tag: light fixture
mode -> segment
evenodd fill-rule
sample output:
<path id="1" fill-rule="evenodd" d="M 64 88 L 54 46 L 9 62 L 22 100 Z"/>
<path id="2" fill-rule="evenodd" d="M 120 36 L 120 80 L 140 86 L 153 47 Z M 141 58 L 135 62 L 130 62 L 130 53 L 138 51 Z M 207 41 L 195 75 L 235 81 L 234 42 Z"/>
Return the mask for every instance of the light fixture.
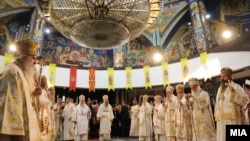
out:
<path id="1" fill-rule="evenodd" d="M 50 34 L 50 29 L 46 28 L 45 31 L 45 33 Z"/>
<path id="2" fill-rule="evenodd" d="M 225 30 L 227 31 L 224 31 L 222 35 L 223 37 L 223 38 L 227 39 L 231 37 L 231 32 L 229 30 Z"/>
<path id="3" fill-rule="evenodd" d="M 68 38 L 82 46 L 92 48 L 108 48 L 117 47 L 121 46 L 129 41 L 134 39 L 140 35 L 145 28 L 154 22 L 158 15 L 160 11 L 160 0 L 38 0 L 39 5 L 41 13 L 58 31 Z"/>
<path id="4" fill-rule="evenodd" d="M 16 50 L 16 46 L 13 44 L 12 43 L 9 47 L 9 51 L 11 52 L 15 52 Z"/>
<path id="5" fill-rule="evenodd" d="M 162 61 L 163 57 L 161 53 L 155 53 L 153 57 L 154 61 L 157 63 Z"/>
<path id="6" fill-rule="evenodd" d="M 206 14 L 205 18 L 208 19 L 212 18 L 211 17 L 211 15 L 210 14 Z"/>

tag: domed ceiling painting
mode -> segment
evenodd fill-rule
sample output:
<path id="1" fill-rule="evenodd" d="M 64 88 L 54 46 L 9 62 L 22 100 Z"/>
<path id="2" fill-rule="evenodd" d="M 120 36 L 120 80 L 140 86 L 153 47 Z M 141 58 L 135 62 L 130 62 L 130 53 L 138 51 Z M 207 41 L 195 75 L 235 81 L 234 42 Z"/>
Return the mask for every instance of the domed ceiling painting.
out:
<path id="1" fill-rule="evenodd" d="M 64 65 L 69 66 L 71 65 L 87 67 L 117 67 L 151 65 L 156 65 L 152 58 L 152 53 L 159 51 L 163 53 L 165 61 L 171 62 L 173 61 L 177 61 L 184 57 L 189 57 L 197 54 L 196 45 L 191 19 L 189 3 L 185 0 L 162 0 L 162 9 L 155 22 L 143 32 L 140 36 L 124 45 L 108 49 L 97 49 L 84 47 L 77 44 L 65 37 L 53 28 L 51 24 L 45 21 L 39 16 L 39 12 L 35 5 L 35 0 L 2 0 L 0 3 L 0 40 L 1 54 L 7 51 L 6 47 L 12 41 L 19 38 L 32 36 L 40 42 L 42 46 L 40 53 L 47 63 L 55 63 L 59 65 Z M 206 0 L 204 1 L 207 13 L 211 14 L 211 18 L 207 19 L 209 23 L 209 28 L 211 32 L 210 49 L 229 41 L 221 36 L 223 30 L 230 29 L 233 36 L 231 40 L 240 36 L 250 29 L 250 1 L 231 1 L 222 0 L 222 5 L 216 0 Z M 45 29 L 50 29 L 50 33 L 44 33 Z M 235 6 L 232 5 L 232 2 L 236 2 Z M 155 40 L 157 36 L 158 41 Z"/>

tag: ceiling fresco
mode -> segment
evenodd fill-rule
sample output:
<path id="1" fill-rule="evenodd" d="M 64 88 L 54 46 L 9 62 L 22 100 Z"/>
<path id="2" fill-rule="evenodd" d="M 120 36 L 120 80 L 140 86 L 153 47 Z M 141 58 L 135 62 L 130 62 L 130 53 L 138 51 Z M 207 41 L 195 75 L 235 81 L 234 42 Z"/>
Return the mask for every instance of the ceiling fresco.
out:
<path id="1" fill-rule="evenodd" d="M 156 21 L 137 38 L 122 46 L 104 50 L 87 48 L 76 44 L 59 33 L 50 24 L 33 14 L 35 10 L 35 0 L 0 0 L 0 40 L 1 54 L 5 53 L 8 43 L 21 37 L 30 37 L 29 31 L 32 35 L 36 35 L 36 27 L 38 25 L 41 35 L 34 36 L 41 42 L 42 46 L 41 54 L 47 63 L 56 63 L 59 65 L 65 65 L 69 66 L 73 65 L 87 67 L 117 67 L 150 65 L 154 65 L 154 61 L 152 59 L 152 54 L 160 50 L 164 54 L 165 60 L 170 62 L 178 60 L 184 57 L 190 57 L 197 54 L 197 47 L 191 20 L 189 5 L 187 0 L 163 0 L 161 12 Z M 207 20 L 209 24 L 209 29 L 211 32 L 211 36 L 209 41 L 212 46 L 208 49 L 211 49 L 219 46 L 241 36 L 250 30 L 250 1 L 244 0 L 240 1 L 234 0 L 221 0 L 222 4 L 217 0 L 203 0 L 207 11 L 205 12 L 210 14 L 211 18 Z M 159 30 L 159 36 L 161 41 L 159 45 L 154 46 L 153 32 Z M 232 37 L 229 39 L 224 39 L 222 36 L 222 32 L 229 29 L 232 33 Z M 45 34 L 43 30 L 49 28 L 53 31 L 49 34 Z M 24 7 L 29 7 L 29 12 L 20 12 Z M 12 10 L 12 13 L 5 14 L 7 10 Z M 19 8 L 19 11 L 15 9 Z"/>

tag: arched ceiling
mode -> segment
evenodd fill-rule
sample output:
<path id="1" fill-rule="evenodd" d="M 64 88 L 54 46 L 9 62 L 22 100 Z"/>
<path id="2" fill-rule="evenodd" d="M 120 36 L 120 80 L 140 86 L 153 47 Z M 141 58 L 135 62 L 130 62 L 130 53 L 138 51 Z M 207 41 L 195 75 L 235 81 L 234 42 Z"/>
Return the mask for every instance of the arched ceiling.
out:
<path id="1" fill-rule="evenodd" d="M 155 29 L 159 29 L 163 42 L 162 46 L 165 47 L 171 40 L 175 41 L 178 40 L 179 36 L 183 34 L 187 29 L 187 23 L 191 21 L 190 17 L 189 10 L 188 0 L 162 0 L 163 5 L 164 5 L 158 18 L 154 24 L 143 32 L 143 35 L 152 43 L 153 37 L 152 33 Z M 221 21 L 225 20 L 225 23 L 230 25 L 244 23 L 243 28 L 250 29 L 248 24 L 250 16 L 250 3 L 246 0 L 241 0 L 244 2 L 238 4 L 233 7 L 229 7 L 232 5 L 229 5 L 236 0 L 231 0 L 231 3 L 227 0 L 220 0 L 223 4 L 222 6 L 219 0 L 204 0 L 207 14 L 208 12 L 213 20 Z M 0 3 L 0 18 L 13 14 L 18 13 L 25 12 L 33 9 L 37 4 L 36 0 L 2 0 Z M 49 1 L 48 0 L 39 0 L 45 3 Z M 40 5 L 43 7 L 47 6 L 46 5 Z M 222 13 L 221 11 L 222 8 Z"/>
<path id="2" fill-rule="evenodd" d="M 188 23 L 191 22 L 188 0 L 162 0 L 163 4 L 164 5 L 158 18 L 154 24 L 143 32 L 144 33 L 135 40 L 137 41 L 132 41 L 132 44 L 142 44 L 142 48 L 148 47 L 152 46 L 153 42 L 153 33 L 156 29 L 160 31 L 161 42 L 160 46 L 164 49 L 168 51 L 169 46 L 177 46 L 181 48 L 190 43 L 192 36 L 191 34 L 193 33 L 192 28 Z M 213 34 L 213 38 L 215 39 L 216 45 L 219 45 L 228 42 L 221 37 L 221 33 L 226 29 L 231 29 L 233 33 L 233 38 L 236 38 L 249 31 L 250 29 L 250 1 L 248 0 L 236 1 L 238 0 L 204 0 L 206 11 L 212 16 L 209 20 L 210 25 L 210 29 Z M 22 13 L 26 15 L 29 10 L 31 12 L 37 5 L 36 0 L 0 0 L 0 20 L 8 16 Z M 46 9 L 46 0 L 41 0 L 45 2 L 45 5 L 40 5 Z M 180 56 L 176 58 L 178 59 L 184 56 Z M 232 3 L 237 3 L 233 5 Z"/>

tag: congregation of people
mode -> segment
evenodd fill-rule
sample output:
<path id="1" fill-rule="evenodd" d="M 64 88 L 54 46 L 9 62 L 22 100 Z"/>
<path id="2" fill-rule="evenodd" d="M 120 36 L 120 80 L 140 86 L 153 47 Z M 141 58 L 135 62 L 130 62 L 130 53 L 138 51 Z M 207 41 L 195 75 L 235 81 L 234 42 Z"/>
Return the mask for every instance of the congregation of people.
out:
<path id="1" fill-rule="evenodd" d="M 83 94 L 78 97 L 79 102 L 74 103 L 74 99 L 67 97 L 64 103 L 62 98 L 56 97 L 55 88 L 48 88 L 47 78 L 39 73 L 34 66 L 36 59 L 36 52 L 39 47 L 38 43 L 30 39 L 21 39 L 16 42 L 18 52 L 15 56 L 15 61 L 6 65 L 4 72 L 0 76 L 0 141 L 46 141 L 65 140 L 86 141 L 92 138 L 99 138 L 100 141 L 108 141 L 113 138 L 122 137 L 131 137 L 138 138 L 139 141 L 222 141 L 226 141 L 226 125 L 249 125 L 250 105 L 250 81 L 246 80 L 245 84 L 242 86 L 234 82 L 232 77 L 233 71 L 227 67 L 221 69 L 221 82 L 216 95 L 216 100 L 214 108 L 211 105 L 209 94 L 201 88 L 198 78 L 190 78 L 188 84 L 192 93 L 185 93 L 185 85 L 179 83 L 175 87 L 167 86 L 165 90 L 165 95 L 161 96 L 156 94 L 153 98 L 153 102 L 149 102 L 150 95 L 143 94 L 140 99 L 134 98 L 131 106 L 127 105 L 124 101 L 120 104 L 115 104 L 111 106 L 108 95 L 102 95 L 102 101 L 92 100 Z"/>

